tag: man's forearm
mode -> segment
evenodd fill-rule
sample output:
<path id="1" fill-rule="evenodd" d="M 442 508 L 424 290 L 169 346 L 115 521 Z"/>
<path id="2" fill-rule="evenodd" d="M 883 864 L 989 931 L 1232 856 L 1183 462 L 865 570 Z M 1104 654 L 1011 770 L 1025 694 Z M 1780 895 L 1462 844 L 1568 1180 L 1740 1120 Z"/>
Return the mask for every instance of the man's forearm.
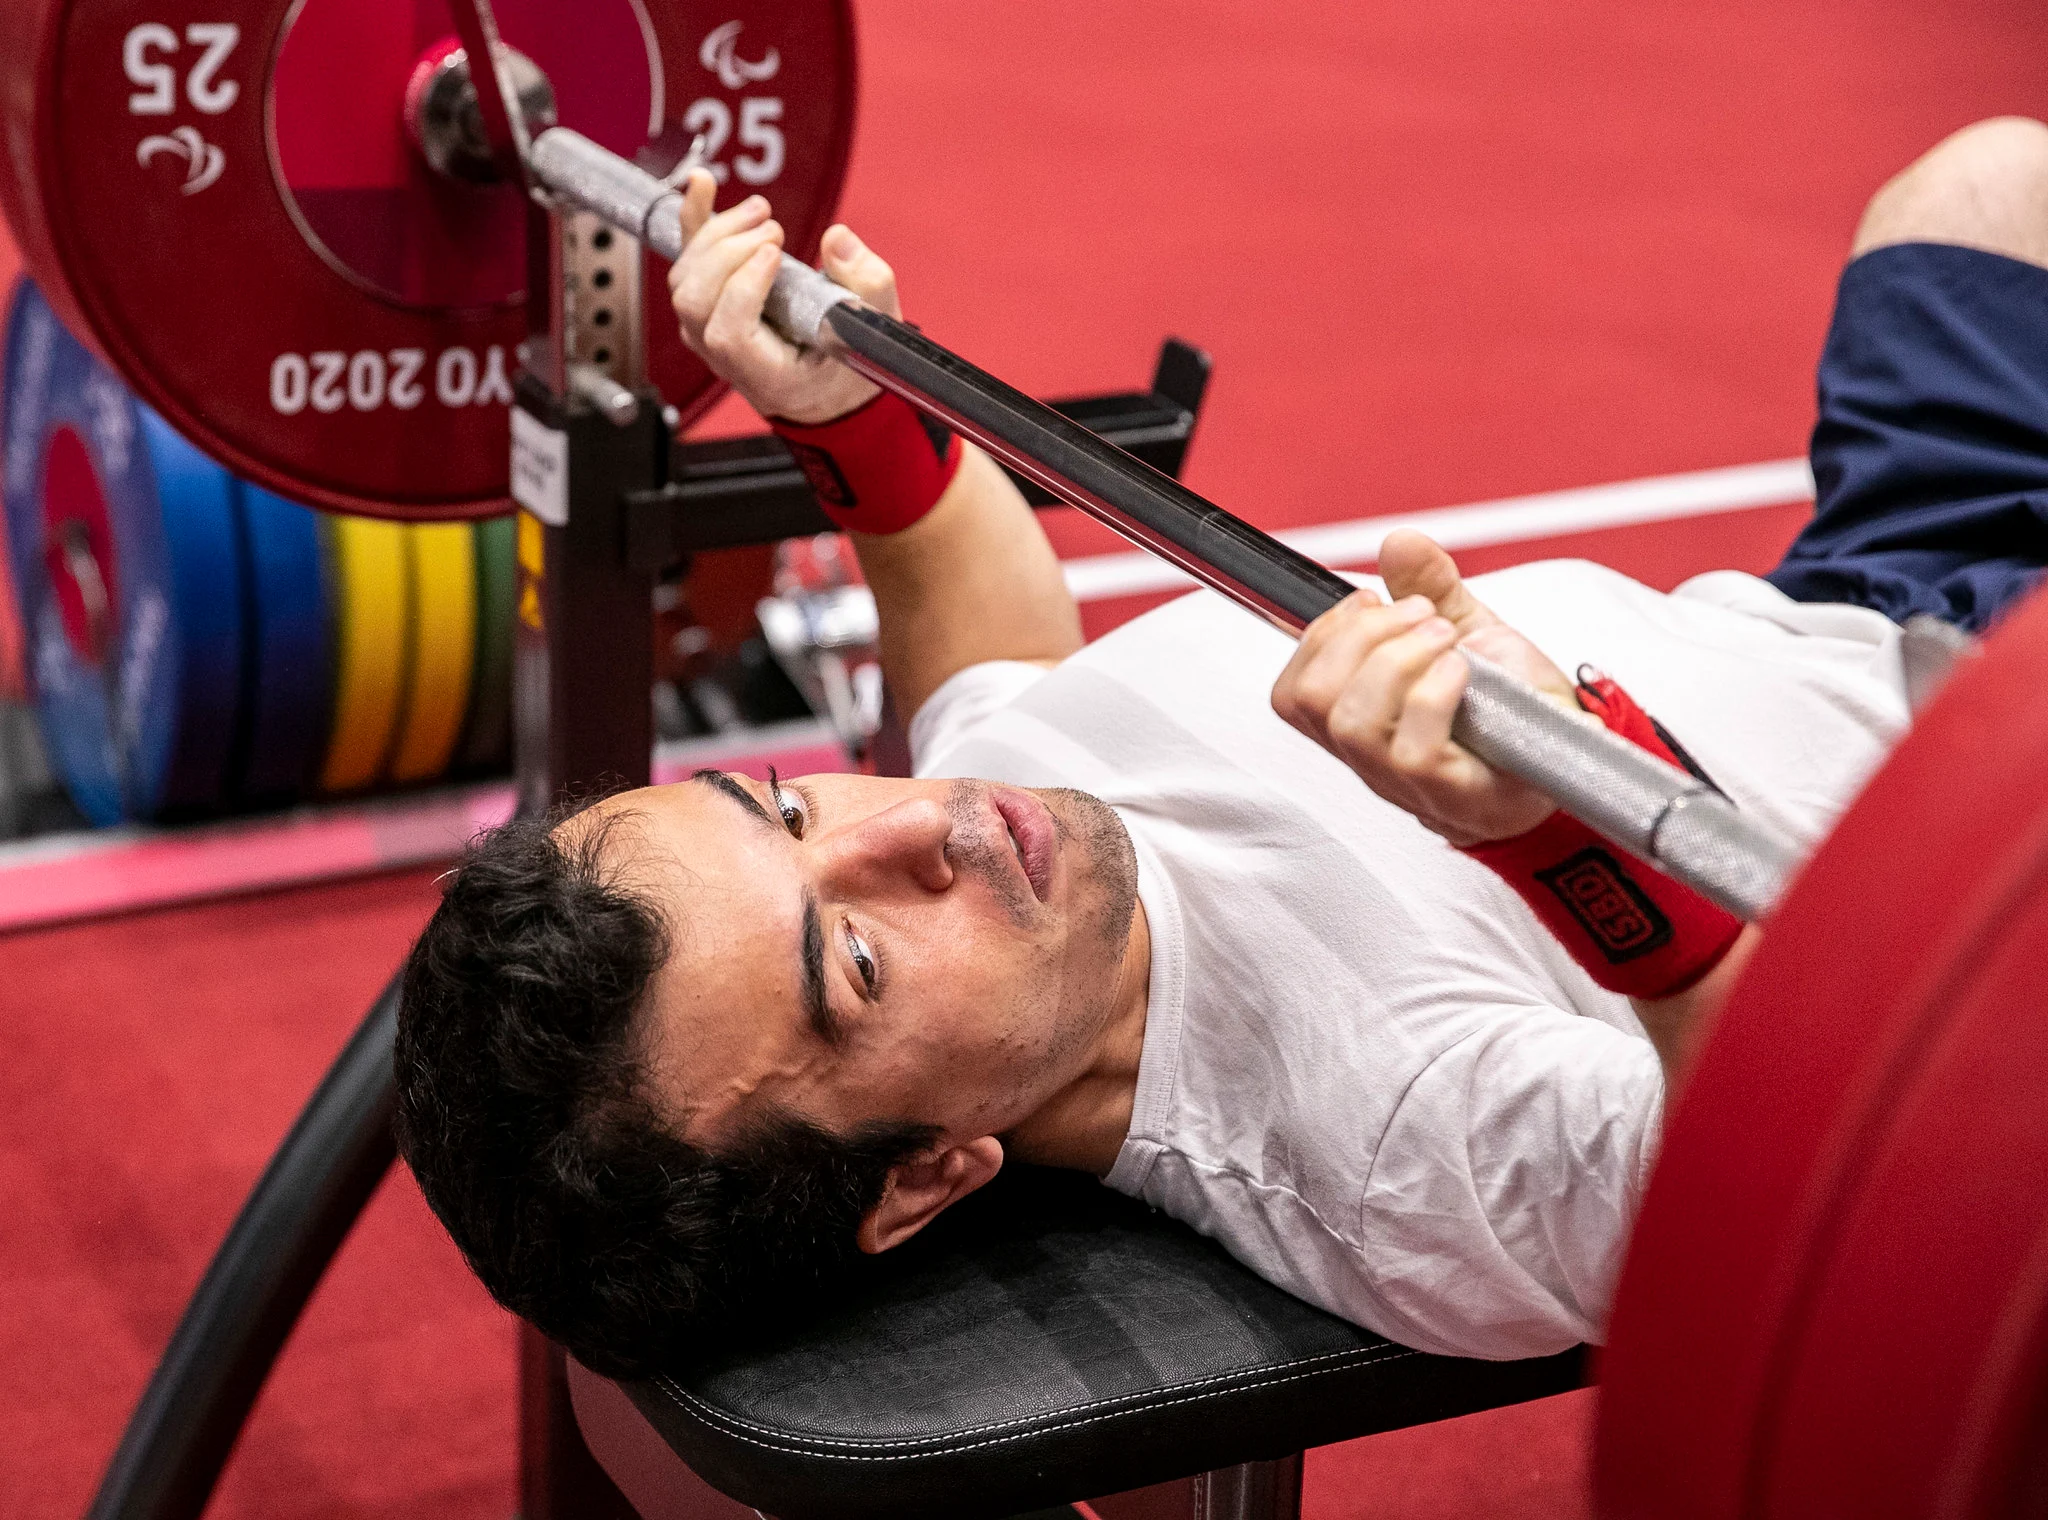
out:
<path id="1" fill-rule="evenodd" d="M 883 667 L 900 711 L 907 720 L 950 675 L 974 663 L 1003 659 L 1055 663 L 1081 646 L 1079 619 L 1056 558 L 1028 506 L 1004 472 L 978 450 L 928 431 L 906 405 L 840 363 L 817 363 L 763 325 L 762 314 L 781 261 L 782 231 L 759 194 L 715 213 L 716 182 L 701 168 L 689 177 L 679 214 L 684 249 L 669 273 L 670 294 L 684 342 L 753 404 L 790 446 L 828 515 L 850 533 L 876 600 Z M 893 270 L 844 226 L 828 228 L 820 247 L 823 271 L 881 312 L 901 316 Z"/>
<path id="2" fill-rule="evenodd" d="M 924 519 L 897 534 L 851 536 L 877 603 L 883 669 L 906 722 L 947 677 L 970 665 L 996 659 L 1056 663 L 1082 646 L 1079 616 L 1057 559 L 1031 509 L 1004 471 L 978 449 L 967 445 L 958 474 Z"/>
<path id="3" fill-rule="evenodd" d="M 1712 1022 L 1760 942 L 1760 931 L 1753 925 L 1746 927 L 1717 965 L 1694 986 L 1672 997 L 1653 1000 L 1631 998 L 1631 1004 L 1658 1055 L 1663 1069 L 1667 1095 L 1675 1095 L 1683 1076 Z"/>

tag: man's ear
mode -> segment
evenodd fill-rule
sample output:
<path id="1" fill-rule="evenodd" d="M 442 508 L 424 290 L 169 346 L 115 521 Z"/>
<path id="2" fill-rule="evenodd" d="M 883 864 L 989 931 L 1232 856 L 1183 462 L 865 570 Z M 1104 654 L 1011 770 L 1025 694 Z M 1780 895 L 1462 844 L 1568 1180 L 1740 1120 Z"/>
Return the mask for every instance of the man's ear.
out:
<path id="1" fill-rule="evenodd" d="M 990 1181 L 999 1171 L 1005 1158 L 1001 1142 L 994 1137 L 983 1137 L 966 1144 L 921 1153 L 892 1167 L 882 1197 L 861 1221 L 856 1238 L 861 1251 L 875 1255 L 908 1240 L 946 1208 Z"/>

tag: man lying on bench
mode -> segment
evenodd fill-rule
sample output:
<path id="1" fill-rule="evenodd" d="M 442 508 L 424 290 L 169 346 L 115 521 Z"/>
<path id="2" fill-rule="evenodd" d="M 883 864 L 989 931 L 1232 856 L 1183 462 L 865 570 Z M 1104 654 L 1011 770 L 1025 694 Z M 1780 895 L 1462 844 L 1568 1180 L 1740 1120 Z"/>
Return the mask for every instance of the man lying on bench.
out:
<path id="1" fill-rule="evenodd" d="M 917 778 L 701 776 L 489 834 L 472 848 L 407 965 L 398 1051 L 401 1145 L 430 1202 L 494 1295 L 599 1370 L 626 1376 L 830 1299 L 860 1259 L 908 1239 L 1013 1158 L 1085 1170 L 1195 1226 L 1275 1284 L 1417 1349 L 1503 1359 L 1598 1341 L 1672 1077 L 1753 934 L 1664 877 L 1604 847 L 1526 786 L 1493 773 L 1448 738 L 1469 647 L 1712 782 L 1788 836 L 1816 841 L 1909 721 L 1898 623 L 1920 610 L 1978 627 L 2037 575 L 2043 417 L 2012 425 L 2012 376 L 2048 395 L 2048 131 L 2007 121 L 1955 137 L 1878 196 L 1858 241 L 1823 364 L 1819 515 L 1773 583 L 1720 571 L 1664 595 L 1587 562 L 1536 563 L 1463 583 L 1447 554 L 1414 533 L 1387 540 L 1383 584 L 1332 610 L 1296 645 L 1210 594 L 1188 596 L 1083 647 L 1076 610 L 1036 519 L 997 467 L 846 369 L 788 348 L 759 322 L 782 234 L 760 196 L 713 216 L 708 176 L 691 182 L 672 288 L 685 339 L 782 431 L 856 548 L 877 602 L 886 675 L 910 723 Z M 848 230 L 826 234 L 826 270 L 894 312 L 894 276 Z"/>

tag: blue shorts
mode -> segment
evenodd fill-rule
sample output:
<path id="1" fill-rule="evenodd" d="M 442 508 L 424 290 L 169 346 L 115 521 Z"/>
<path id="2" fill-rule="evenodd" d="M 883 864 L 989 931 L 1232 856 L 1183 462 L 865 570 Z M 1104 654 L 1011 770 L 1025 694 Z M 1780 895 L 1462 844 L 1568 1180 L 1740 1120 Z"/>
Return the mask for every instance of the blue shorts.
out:
<path id="1" fill-rule="evenodd" d="M 2048 563 L 2048 269 L 1983 251 L 1938 244 L 1902 244 L 1873 250 L 1847 265 L 1819 369 L 1819 416 L 1810 447 L 1818 494 L 1815 515 L 1768 579 L 1796 600 L 1856 602 L 1901 621 L 1923 612 L 1978 632 L 2035 585 Z"/>

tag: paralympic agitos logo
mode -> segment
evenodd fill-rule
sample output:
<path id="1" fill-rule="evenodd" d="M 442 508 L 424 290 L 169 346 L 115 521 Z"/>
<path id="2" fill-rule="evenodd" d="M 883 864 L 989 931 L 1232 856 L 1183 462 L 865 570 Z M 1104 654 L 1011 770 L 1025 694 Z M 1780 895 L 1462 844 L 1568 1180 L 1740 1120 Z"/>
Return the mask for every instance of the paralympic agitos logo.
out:
<path id="1" fill-rule="evenodd" d="M 739 57 L 737 52 L 738 38 L 744 24 L 735 19 L 719 26 L 706 35 L 699 51 L 700 62 L 705 69 L 714 73 L 726 89 L 738 91 L 750 83 L 770 80 L 778 73 L 781 62 L 778 49 L 771 47 L 761 59 L 751 62 Z"/>

